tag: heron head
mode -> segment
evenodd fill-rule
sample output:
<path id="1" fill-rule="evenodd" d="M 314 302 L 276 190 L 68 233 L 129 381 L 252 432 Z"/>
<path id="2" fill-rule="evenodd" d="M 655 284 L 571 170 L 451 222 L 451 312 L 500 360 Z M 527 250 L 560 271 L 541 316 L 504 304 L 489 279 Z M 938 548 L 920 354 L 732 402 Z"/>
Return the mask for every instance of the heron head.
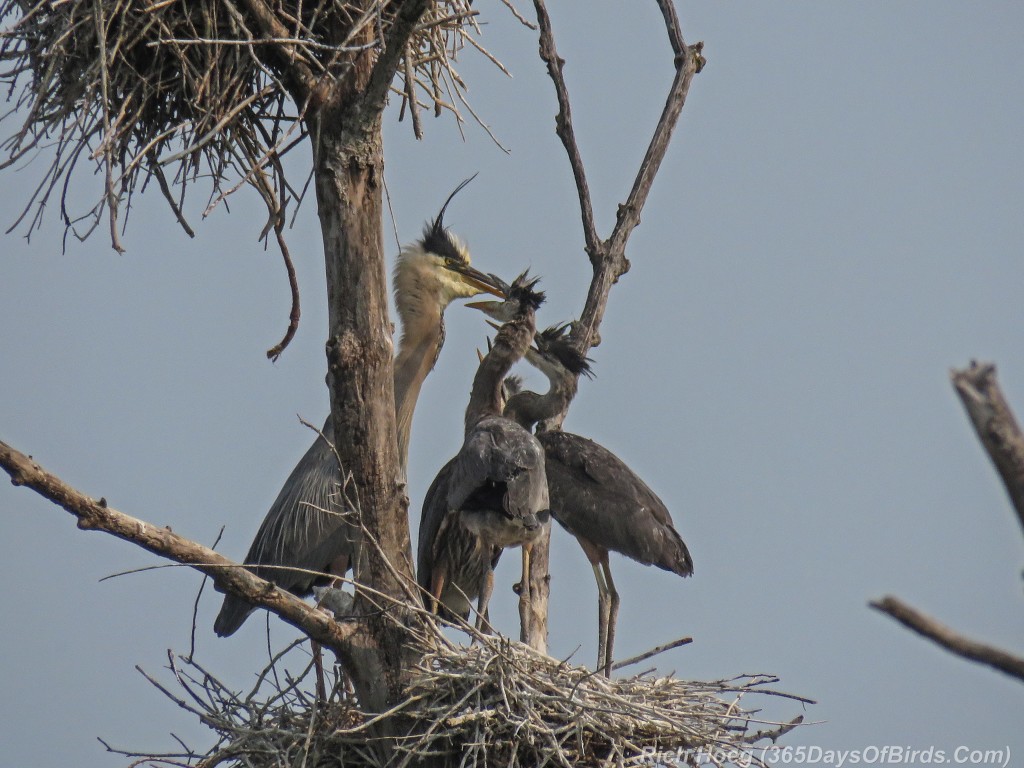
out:
<path id="1" fill-rule="evenodd" d="M 537 333 L 534 339 L 534 345 L 527 350 L 526 357 L 531 364 L 546 374 L 567 372 L 575 376 L 582 375 L 592 379 L 591 360 L 576 349 L 569 341 L 569 323 L 558 326 L 553 326 Z"/>
<path id="2" fill-rule="evenodd" d="M 503 301 L 489 300 L 469 303 L 465 306 L 480 310 L 489 317 L 500 323 L 505 323 L 529 310 L 536 311 L 546 299 L 544 292 L 537 289 L 539 278 L 531 278 L 527 270 L 518 276 L 511 285 L 502 283 L 503 290 L 505 297 Z M 494 280 L 500 282 L 498 277 L 491 275 Z"/>
<path id="3" fill-rule="evenodd" d="M 485 274 L 471 267 L 469 250 L 465 244 L 443 224 L 444 213 L 452 198 L 476 176 L 462 182 L 448 197 L 436 218 L 426 224 L 420 239 L 402 249 L 395 270 L 395 285 L 396 301 L 400 309 L 425 302 L 436 304 L 442 310 L 455 299 L 472 297 L 486 292 L 504 299 L 507 286 L 493 275 Z"/>

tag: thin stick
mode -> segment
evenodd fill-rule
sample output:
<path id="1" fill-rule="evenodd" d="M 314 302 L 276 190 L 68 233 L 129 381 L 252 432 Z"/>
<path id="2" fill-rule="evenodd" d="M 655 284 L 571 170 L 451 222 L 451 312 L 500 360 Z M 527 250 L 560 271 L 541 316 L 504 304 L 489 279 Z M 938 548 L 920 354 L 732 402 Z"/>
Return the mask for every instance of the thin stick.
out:
<path id="1" fill-rule="evenodd" d="M 610 669 L 617 670 L 646 660 L 667 651 L 693 642 L 692 637 L 684 637 L 656 647 L 639 655 L 614 663 Z"/>
<path id="2" fill-rule="evenodd" d="M 291 297 L 291 308 L 289 316 L 289 323 L 284 336 L 280 342 L 266 352 L 267 357 L 273 362 L 277 360 L 293 338 L 297 330 L 301 314 L 299 288 L 295 268 L 291 258 L 290 253 L 283 235 L 284 218 L 283 214 L 275 220 L 274 229 L 275 235 L 287 272 Z"/>

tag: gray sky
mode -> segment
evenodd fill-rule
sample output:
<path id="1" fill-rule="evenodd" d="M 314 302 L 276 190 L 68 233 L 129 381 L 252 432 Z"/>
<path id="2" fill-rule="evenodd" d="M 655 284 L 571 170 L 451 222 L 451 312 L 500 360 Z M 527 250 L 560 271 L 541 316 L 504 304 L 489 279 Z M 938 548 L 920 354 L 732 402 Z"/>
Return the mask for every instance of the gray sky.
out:
<path id="1" fill-rule="evenodd" d="M 891 744 L 917 749 L 1011 748 L 1015 764 L 1024 757 L 1020 684 L 943 653 L 867 608 L 867 600 L 892 592 L 971 636 L 1024 652 L 1020 577 L 1024 537 L 948 382 L 948 370 L 975 358 L 996 361 L 1006 394 L 1024 414 L 1023 304 L 1024 162 L 1019 38 L 1024 12 L 1020 3 L 695 3 L 679 8 L 687 41 L 705 40 L 708 66 L 694 81 L 679 129 L 628 253 L 634 267 L 613 290 L 595 359 L 596 380 L 584 382 L 565 428 L 597 439 L 630 463 L 665 500 L 695 559 L 696 575 L 688 581 L 618 558 L 612 563 L 623 600 L 616 655 L 622 657 L 689 633 L 695 642 L 660 658 L 661 669 L 696 679 L 764 671 L 782 676 L 781 688 L 820 700 L 804 717 L 821 723 L 786 737 L 788 744 L 852 750 Z M 321 242 L 311 199 L 290 234 L 305 302 L 299 335 L 275 366 L 262 356 L 285 329 L 288 295 L 281 260 L 255 242 L 265 216 L 245 192 L 185 238 L 156 197 L 134 209 L 120 257 L 99 237 L 61 252 L 56 219 L 30 242 L 8 234 L 0 286 L 0 436 L 82 490 L 122 510 L 209 544 L 226 524 L 221 551 L 240 559 L 287 473 L 312 439 L 295 414 L 317 422 L 327 412 L 323 351 L 326 321 Z M 27 491 L 0 483 L 4 695 L 0 701 L 5 765 L 118 766 L 128 761 L 105 754 L 95 737 L 140 750 L 175 749 L 170 730 L 199 748 L 211 743 L 206 731 L 147 684 L 133 666 L 159 673 L 169 647 L 186 653 L 198 574 L 171 568 L 99 582 L 102 576 L 158 562 L 109 536 L 79 532 L 67 514 Z M 549 298 L 541 323 L 569 320 L 580 311 L 589 275 L 569 167 L 553 132 L 554 98 L 531 33 L 488 2 L 484 41 L 515 73 L 508 80 L 475 54 L 463 57 L 474 106 L 512 153 L 505 155 L 473 124 L 462 141 L 450 121 L 427 121 L 427 139 L 417 144 L 407 123 L 387 122 L 387 176 L 401 241 L 412 240 L 457 182 L 479 170 L 481 176 L 449 208 L 448 223 L 469 242 L 477 267 L 511 276 L 527 265 L 542 276 Z M 673 69 L 654 3 L 591 2 L 553 8 L 600 229 L 607 235 L 660 111 Z M 457 448 L 475 356 L 487 330 L 480 317 L 455 305 L 448 311 L 448 342 L 420 400 L 413 430 L 410 481 L 414 517 L 433 473 Z M 551 652 L 592 664 L 596 653 L 596 592 L 589 566 L 573 540 L 556 529 L 552 565 Z M 198 659 L 237 689 L 249 684 L 266 655 L 262 614 L 227 641 L 211 633 L 219 601 L 207 593 L 199 606 Z M 515 557 L 507 557 L 492 606 L 500 629 L 515 634 Z M 4 222 L 12 222 L 36 169 L 3 175 Z M 295 633 L 274 619 L 272 639 L 282 645 Z"/>

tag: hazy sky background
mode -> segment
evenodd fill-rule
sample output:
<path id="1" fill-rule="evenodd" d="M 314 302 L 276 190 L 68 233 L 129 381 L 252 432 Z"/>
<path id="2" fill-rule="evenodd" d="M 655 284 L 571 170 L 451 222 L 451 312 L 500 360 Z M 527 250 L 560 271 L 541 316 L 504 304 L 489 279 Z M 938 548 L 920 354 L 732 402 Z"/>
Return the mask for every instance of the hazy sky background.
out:
<path id="1" fill-rule="evenodd" d="M 894 593 L 969 635 L 1022 653 L 1024 537 L 948 382 L 948 370 L 974 358 L 996 361 L 1007 396 L 1023 415 L 1024 63 L 1020 50 L 1024 4 L 930 2 L 680 3 L 686 41 L 705 40 L 708 66 L 694 81 L 678 131 L 627 254 L 634 267 L 613 290 L 595 358 L 596 380 L 584 382 L 565 428 L 596 438 L 630 463 L 666 501 L 695 558 L 696 574 L 689 581 L 615 557 L 612 565 L 623 598 L 616 652 L 620 658 L 689 633 L 695 643 L 661 657 L 660 668 L 693 679 L 766 671 L 782 677 L 779 687 L 820 701 L 802 714 L 816 724 L 787 736 L 785 743 L 846 750 L 893 744 L 916 749 L 1011 748 L 1014 765 L 1024 758 L 1021 684 L 938 650 L 867 607 L 868 600 Z M 312 197 L 289 235 L 302 286 L 303 318 L 297 338 L 275 366 L 263 357 L 287 322 L 288 292 L 280 257 L 255 241 L 265 215 L 246 192 L 185 237 L 155 196 L 133 209 L 122 257 L 112 252 L 102 234 L 61 254 L 57 217 L 30 242 L 6 235 L 0 277 L 0 436 L 78 488 L 124 511 L 209 544 L 226 524 L 220 551 L 241 559 L 270 502 L 312 438 L 295 414 L 317 423 L 327 413 L 323 349 L 326 321 L 321 240 Z M 159 562 L 145 552 L 105 535 L 79 532 L 70 516 L 27 490 L 0 486 L 0 613 L 4 618 L 0 718 L 4 765 L 121 766 L 129 761 L 105 753 L 95 737 L 140 750 L 175 750 L 171 730 L 199 749 L 211 744 L 211 734 L 153 689 L 133 668 L 159 673 L 168 649 L 187 652 L 198 574 L 171 568 L 99 582 L 102 576 Z M 400 238 L 411 241 L 460 179 L 481 175 L 449 208 L 448 223 L 469 242 L 477 267 L 511 276 L 527 265 L 542 276 L 550 299 L 539 322 L 568 321 L 581 310 L 589 276 L 571 173 L 553 130 L 554 98 L 531 33 L 490 1 L 479 4 L 485 43 L 515 74 L 510 80 L 470 51 L 461 62 L 474 106 L 510 150 L 506 156 L 472 123 L 463 142 L 450 120 L 426 122 L 427 137 L 418 144 L 393 107 L 386 122 L 387 177 Z M 597 2 L 551 4 L 601 233 L 607 235 L 658 117 L 672 75 L 671 56 L 655 3 Z M 410 481 L 414 520 L 433 474 L 461 443 L 461 417 L 486 327 L 478 314 L 450 307 L 446 347 L 421 397 L 413 430 Z M 596 587 L 576 542 L 554 531 L 551 652 L 592 665 L 596 651 Z M 262 613 L 226 641 L 211 632 L 219 600 L 208 592 L 200 604 L 196 654 L 205 666 L 238 689 L 248 686 L 266 656 Z M 500 572 L 493 608 L 500 629 L 517 633 L 514 595 L 517 557 L 509 556 Z M 38 168 L 4 172 L 0 194 L 5 226 L 13 221 Z M 273 643 L 283 645 L 295 632 L 274 619 Z"/>

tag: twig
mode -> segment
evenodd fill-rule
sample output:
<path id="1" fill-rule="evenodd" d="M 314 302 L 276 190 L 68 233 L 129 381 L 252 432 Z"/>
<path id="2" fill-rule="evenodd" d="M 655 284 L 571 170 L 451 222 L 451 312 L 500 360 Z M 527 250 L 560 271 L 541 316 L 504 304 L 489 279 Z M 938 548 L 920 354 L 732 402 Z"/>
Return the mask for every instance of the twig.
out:
<path id="1" fill-rule="evenodd" d="M 984 664 L 1024 682 L 1024 659 L 998 648 L 975 641 L 962 635 L 892 596 L 888 596 L 880 600 L 868 604 L 873 608 L 892 617 L 909 629 L 931 640 L 955 655 Z"/>
<path id="2" fill-rule="evenodd" d="M 594 259 L 599 252 L 600 239 L 597 234 L 589 188 L 586 178 L 585 167 L 576 141 L 567 86 L 562 71 L 565 61 L 560 58 L 557 52 L 550 18 L 543 0 L 534 0 L 538 22 L 540 46 L 540 57 L 546 64 L 555 89 L 559 110 L 556 120 L 556 132 L 564 145 L 576 183 L 579 198 L 584 234 L 586 252 Z"/>
<path id="3" fill-rule="evenodd" d="M 198 609 L 199 603 L 207 582 L 208 577 L 204 574 L 199 588 L 197 592 L 193 607 L 190 638 L 190 646 L 187 658 L 190 662 L 194 657 L 196 644 L 196 633 Z M 226 527 L 222 525 L 211 547 L 214 551 L 221 540 Z"/>
<path id="4" fill-rule="evenodd" d="M 612 667 L 612 670 L 617 670 L 646 660 L 667 651 L 693 642 L 692 637 L 684 637 L 656 647 L 638 655 L 615 663 Z"/>
<path id="5" fill-rule="evenodd" d="M 280 342 L 266 352 L 267 357 L 273 362 L 277 361 L 283 351 L 292 340 L 297 330 L 301 315 L 299 289 L 296 273 L 286 242 L 283 235 L 284 219 L 283 214 L 275 220 L 274 227 L 275 235 L 287 272 L 291 297 L 291 308 L 289 316 L 289 323 L 284 336 Z"/>

